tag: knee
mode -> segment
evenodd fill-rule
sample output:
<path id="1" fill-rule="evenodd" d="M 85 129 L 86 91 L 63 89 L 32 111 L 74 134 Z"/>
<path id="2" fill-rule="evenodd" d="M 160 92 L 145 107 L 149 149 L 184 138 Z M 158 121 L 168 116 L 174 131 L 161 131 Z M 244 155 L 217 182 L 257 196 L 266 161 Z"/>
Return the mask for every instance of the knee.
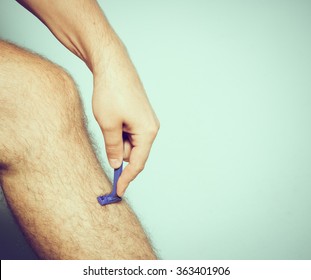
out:
<path id="1" fill-rule="evenodd" d="M 3 47 L 0 43 L 1 50 L 0 59 L 0 97 L 4 102 L 4 106 L 9 107 L 21 118 L 26 117 L 30 120 L 34 120 L 50 118 L 50 120 L 55 122 L 59 119 L 66 121 L 67 117 L 72 117 L 72 111 L 75 107 L 80 106 L 80 99 L 73 80 L 62 68 L 47 60 L 17 47 L 6 43 Z"/>
<path id="2" fill-rule="evenodd" d="M 52 133 L 64 132 L 71 127 L 73 123 L 78 121 L 81 105 L 79 95 L 72 78 L 62 69 L 50 63 L 46 63 L 43 65 L 32 65 L 30 69 L 25 69 L 24 73 L 19 74 L 25 76 L 21 79 L 16 78 L 14 82 L 19 90 L 12 88 L 14 92 L 8 93 L 14 100 L 11 109 L 15 110 L 14 114 L 17 120 L 16 125 L 25 127 L 24 122 L 27 121 L 28 126 L 33 125 L 32 131 L 37 130 L 45 133 L 54 132 Z"/>
<path id="3" fill-rule="evenodd" d="M 31 111 L 36 106 L 34 114 L 32 114 L 32 121 L 37 122 L 44 123 L 47 128 L 54 133 L 68 133 L 70 129 L 72 129 L 73 124 L 79 124 L 82 120 L 82 107 L 80 97 L 76 86 L 71 76 L 61 68 L 55 65 L 50 64 L 49 69 L 45 68 L 44 72 L 40 71 L 40 66 L 37 70 L 40 72 L 34 73 L 36 77 L 35 87 L 32 93 L 31 102 L 28 108 Z"/>
<path id="4" fill-rule="evenodd" d="M 81 129 L 84 125 L 82 108 L 79 95 L 73 80 L 64 70 L 52 63 L 36 55 L 31 54 L 13 46 L 1 45 L 0 64 L 0 111 L 2 112 L 0 118 L 0 131 L 3 132 L 0 139 L 0 153 L 2 153 L 1 161 L 4 155 L 3 151 L 10 152 L 15 151 L 18 155 L 24 150 L 26 146 L 31 146 L 31 150 L 46 145 L 47 141 L 53 139 L 66 137 L 76 129 Z"/>

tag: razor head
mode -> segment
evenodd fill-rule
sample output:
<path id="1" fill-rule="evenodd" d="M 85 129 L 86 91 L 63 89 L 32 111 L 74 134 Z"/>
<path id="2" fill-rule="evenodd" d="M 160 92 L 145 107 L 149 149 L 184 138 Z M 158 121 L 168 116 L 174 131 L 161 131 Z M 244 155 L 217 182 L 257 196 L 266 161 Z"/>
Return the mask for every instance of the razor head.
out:
<path id="1" fill-rule="evenodd" d="M 123 162 L 120 167 L 114 170 L 113 188 L 111 193 L 101 196 L 97 197 L 97 199 L 100 205 L 102 206 L 114 203 L 120 202 L 123 199 L 117 195 L 117 183 L 120 176 L 122 172 L 123 164 Z"/>
<path id="2" fill-rule="evenodd" d="M 102 206 L 114 203 L 120 202 L 122 199 L 122 198 L 116 195 L 114 195 L 111 193 L 109 194 L 108 194 L 101 196 L 97 197 L 97 199 L 100 205 Z"/>

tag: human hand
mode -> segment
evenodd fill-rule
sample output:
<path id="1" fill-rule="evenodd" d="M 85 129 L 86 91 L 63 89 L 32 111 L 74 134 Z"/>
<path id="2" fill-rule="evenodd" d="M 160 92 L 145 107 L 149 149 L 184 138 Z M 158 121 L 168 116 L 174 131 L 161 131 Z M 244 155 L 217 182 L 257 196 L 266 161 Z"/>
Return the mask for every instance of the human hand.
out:
<path id="1" fill-rule="evenodd" d="M 115 44 L 106 49 L 103 60 L 99 67 L 93 72 L 94 76 L 93 111 L 95 117 L 101 129 L 104 136 L 106 151 L 110 165 L 114 168 L 118 168 L 121 164 L 123 160 L 129 162 L 123 171 L 118 181 L 117 188 L 117 195 L 122 196 L 131 181 L 143 170 L 153 142 L 157 134 L 159 127 L 159 122 L 149 102 L 143 87 L 136 71 L 126 52 L 125 48 L 120 44 Z"/>

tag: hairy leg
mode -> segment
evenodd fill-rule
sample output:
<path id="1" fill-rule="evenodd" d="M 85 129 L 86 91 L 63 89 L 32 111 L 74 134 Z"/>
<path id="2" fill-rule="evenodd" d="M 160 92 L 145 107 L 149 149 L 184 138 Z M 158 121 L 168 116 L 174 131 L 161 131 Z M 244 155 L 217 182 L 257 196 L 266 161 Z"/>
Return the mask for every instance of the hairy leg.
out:
<path id="1" fill-rule="evenodd" d="M 154 259 L 155 255 L 139 222 L 129 207 L 125 202 L 101 207 L 96 201 L 97 196 L 110 191 L 111 186 L 94 153 L 85 128 L 80 100 L 72 79 L 62 70 L 50 62 L 10 44 L 0 41 L 0 178 L 5 196 L 22 229 L 33 247 L 41 258 L 52 259 Z"/>

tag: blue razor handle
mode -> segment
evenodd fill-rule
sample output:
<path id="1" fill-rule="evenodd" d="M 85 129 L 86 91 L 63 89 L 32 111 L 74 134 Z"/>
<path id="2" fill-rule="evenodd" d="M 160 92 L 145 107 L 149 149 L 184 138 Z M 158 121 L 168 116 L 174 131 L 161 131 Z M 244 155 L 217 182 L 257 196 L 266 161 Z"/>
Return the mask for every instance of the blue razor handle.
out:
<path id="1" fill-rule="evenodd" d="M 123 162 L 120 167 L 114 170 L 113 188 L 111 193 L 101 196 L 97 197 L 97 199 L 100 205 L 102 206 L 114 203 L 120 202 L 123 199 L 117 195 L 117 183 L 120 176 L 122 172 L 123 164 Z"/>

